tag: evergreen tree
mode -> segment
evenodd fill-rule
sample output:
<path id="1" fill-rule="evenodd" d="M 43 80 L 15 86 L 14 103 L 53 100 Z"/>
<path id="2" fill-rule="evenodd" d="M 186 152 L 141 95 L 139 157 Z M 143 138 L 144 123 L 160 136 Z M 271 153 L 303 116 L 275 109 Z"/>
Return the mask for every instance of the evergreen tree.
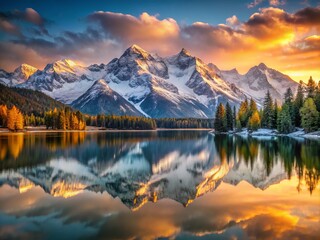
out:
<path id="1" fill-rule="evenodd" d="M 300 109 L 301 121 L 302 126 L 305 130 L 306 132 L 310 132 L 318 130 L 319 113 L 316 108 L 316 106 L 312 98 L 307 98 L 304 103 L 302 108 Z"/>
<path id="2" fill-rule="evenodd" d="M 301 127 L 301 120 L 300 109 L 302 108 L 304 101 L 304 97 L 302 85 L 303 84 L 301 80 L 299 84 L 296 97 L 293 103 L 293 112 L 294 118 L 293 116 L 294 122 L 293 120 L 293 125 L 297 127 Z"/>
<path id="3" fill-rule="evenodd" d="M 292 105 L 293 98 L 293 94 L 291 88 L 288 88 L 285 93 L 284 97 L 285 103 L 289 106 L 291 103 Z"/>
<path id="4" fill-rule="evenodd" d="M 45 124 L 47 129 L 52 128 L 53 128 L 53 124 L 52 111 L 48 111 L 46 112 L 45 113 L 45 118 L 44 116 L 45 122 Z"/>
<path id="5" fill-rule="evenodd" d="M 314 101 L 318 112 L 320 112 L 320 82 L 319 80 L 318 85 L 315 92 Z"/>
<path id="6" fill-rule="evenodd" d="M 248 127 L 249 129 L 254 131 L 257 130 L 258 130 L 258 127 L 259 129 L 261 123 L 260 116 L 257 110 L 255 110 L 249 120 Z"/>
<path id="7" fill-rule="evenodd" d="M 249 107 L 247 97 L 242 103 L 241 101 L 240 107 L 238 113 L 238 118 L 240 122 L 241 126 L 242 127 L 246 127 L 248 123 L 249 115 Z"/>
<path id="8" fill-rule="evenodd" d="M 277 122 L 279 109 L 278 104 L 276 100 L 274 100 L 273 111 L 273 117 L 272 128 L 276 129 L 277 127 Z"/>
<path id="9" fill-rule="evenodd" d="M 236 123 L 237 119 L 236 115 L 237 115 L 236 111 L 236 107 L 234 105 L 233 110 L 233 126 L 234 130 L 236 127 Z"/>
<path id="10" fill-rule="evenodd" d="M 273 127 L 274 121 L 274 120 L 273 101 L 270 94 L 269 90 L 268 90 L 265 97 L 263 107 L 262 121 L 262 125 L 263 127 L 271 129 Z"/>
<path id="11" fill-rule="evenodd" d="M 232 109 L 228 102 L 227 101 L 226 108 L 225 119 L 226 125 L 226 129 L 229 130 L 233 130 L 233 114 Z"/>
<path id="12" fill-rule="evenodd" d="M 291 118 L 289 105 L 286 102 L 282 107 L 282 109 L 280 110 L 278 119 L 277 128 L 280 133 L 284 133 L 286 134 L 292 132 L 294 129 Z"/>
<path id="13" fill-rule="evenodd" d="M 315 94 L 316 89 L 317 87 L 315 82 L 312 77 L 313 76 L 310 76 L 307 86 L 307 98 L 313 98 Z"/>
<path id="14" fill-rule="evenodd" d="M 284 103 L 288 106 L 291 120 L 291 122 L 294 126 L 295 120 L 295 112 L 293 98 L 293 93 L 291 89 L 292 88 L 288 88 L 284 96 Z"/>
<path id="15" fill-rule="evenodd" d="M 225 109 L 222 103 L 220 103 L 216 111 L 214 122 L 214 127 L 215 131 L 220 132 L 225 132 L 226 130 L 226 125 L 224 121 L 225 119 Z"/>

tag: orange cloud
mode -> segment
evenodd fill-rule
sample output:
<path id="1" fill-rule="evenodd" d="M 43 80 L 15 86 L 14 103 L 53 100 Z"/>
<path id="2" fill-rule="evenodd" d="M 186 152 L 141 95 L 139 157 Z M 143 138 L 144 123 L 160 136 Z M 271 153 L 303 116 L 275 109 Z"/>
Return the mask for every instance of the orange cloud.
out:
<path id="1" fill-rule="evenodd" d="M 179 52 L 182 47 L 187 48 L 192 54 L 201 58 L 207 62 L 211 62 L 223 69 L 230 69 L 236 67 L 243 74 L 251 67 L 261 62 L 265 62 L 269 66 L 288 74 L 296 80 L 307 80 L 311 74 L 316 79 L 320 79 L 320 71 L 316 64 L 319 60 L 320 12 L 320 7 L 314 8 L 304 8 L 292 14 L 278 8 L 270 7 L 261 9 L 257 12 L 251 15 L 247 21 L 241 23 L 235 15 L 225 20 L 227 24 L 211 25 L 207 23 L 197 22 L 190 25 L 180 24 L 171 18 L 161 19 L 157 16 L 153 16 L 147 13 L 142 13 L 139 17 L 118 13 L 97 11 L 87 17 L 89 25 L 85 31 L 79 33 L 67 31 L 51 40 L 39 38 L 30 38 L 18 39 L 11 42 L 0 42 L 0 48 L 5 50 L 0 59 L 0 66 L 12 69 L 24 59 L 28 59 L 27 63 L 40 67 L 45 64 L 44 60 L 53 61 L 62 58 L 73 58 L 87 64 L 110 61 L 113 57 L 118 57 L 126 48 L 133 44 L 137 44 L 148 51 L 157 53 L 162 56 L 167 56 Z M 30 10 L 25 10 L 31 17 L 28 21 L 40 24 L 39 16 Z M 27 50 L 25 55 L 35 55 L 32 57 L 23 57 L 22 48 Z M 13 27 L 6 26 L 7 31 L 14 31 Z M 277 5 L 276 1 L 272 1 L 272 5 Z M 43 63 L 38 63 L 41 58 Z"/>

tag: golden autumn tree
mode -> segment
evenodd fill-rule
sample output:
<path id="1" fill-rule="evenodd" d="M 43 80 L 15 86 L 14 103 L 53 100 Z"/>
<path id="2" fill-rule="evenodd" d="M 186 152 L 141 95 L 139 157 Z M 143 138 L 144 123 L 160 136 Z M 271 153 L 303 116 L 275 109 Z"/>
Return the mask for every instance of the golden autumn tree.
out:
<path id="1" fill-rule="evenodd" d="M 0 105 L 0 126 L 4 127 L 7 126 L 7 115 L 8 109 L 6 105 Z"/>
<path id="2" fill-rule="evenodd" d="M 19 109 L 14 106 L 12 108 L 7 111 L 7 126 L 9 130 L 13 131 L 18 130 L 22 130 L 24 126 L 24 119 L 23 115 L 20 111 Z"/>
<path id="3" fill-rule="evenodd" d="M 256 130 L 260 127 L 261 123 L 260 116 L 258 112 L 259 111 L 257 111 L 253 112 L 253 113 L 249 120 L 248 126 L 250 130 Z"/>
<path id="4" fill-rule="evenodd" d="M 8 109 L 7 114 L 7 127 L 10 131 L 14 131 L 15 129 L 15 124 L 17 113 L 17 109 L 14 105 L 11 109 Z"/>
<path id="5" fill-rule="evenodd" d="M 17 109 L 17 113 L 15 125 L 15 129 L 18 130 L 23 130 L 24 126 L 24 117 L 22 113 L 21 113 L 19 109 Z"/>

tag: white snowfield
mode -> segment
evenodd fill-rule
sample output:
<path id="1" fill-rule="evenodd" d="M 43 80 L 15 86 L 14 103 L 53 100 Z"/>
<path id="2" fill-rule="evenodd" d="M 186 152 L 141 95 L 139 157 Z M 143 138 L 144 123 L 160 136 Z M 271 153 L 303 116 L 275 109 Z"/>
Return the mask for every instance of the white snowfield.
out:
<path id="1" fill-rule="evenodd" d="M 289 77 L 262 64 L 253 67 L 244 75 L 239 74 L 236 69 L 225 71 L 221 70 L 213 64 L 206 64 L 200 59 L 191 55 L 187 50 L 183 49 L 177 54 L 169 57 L 163 58 L 155 54 L 148 53 L 137 45 L 133 45 L 125 51 L 120 58 L 116 58 L 107 64 L 95 64 L 85 67 L 69 59 L 62 60 L 49 64 L 41 71 L 25 64 L 16 69 L 14 73 L 8 73 L 2 70 L 0 72 L 0 82 L 7 85 L 38 90 L 62 102 L 80 109 L 90 109 L 91 105 L 96 106 L 97 111 L 107 109 L 101 104 L 107 104 L 105 99 L 116 99 L 117 104 L 127 102 L 126 106 L 113 106 L 113 108 L 124 108 L 123 115 L 129 107 L 131 114 L 137 113 L 152 117 L 213 117 L 218 104 L 228 102 L 232 105 L 237 107 L 246 97 L 255 99 L 260 107 L 267 91 L 270 91 L 273 98 L 282 101 L 283 95 L 287 88 L 291 87 L 294 93 L 299 85 Z M 96 91 L 92 93 L 92 86 L 99 80 L 105 81 L 106 85 L 100 84 L 101 94 Z M 103 86 L 112 90 L 104 91 Z M 85 106 L 82 97 L 86 97 Z M 108 104 L 116 104 L 108 100 Z"/>

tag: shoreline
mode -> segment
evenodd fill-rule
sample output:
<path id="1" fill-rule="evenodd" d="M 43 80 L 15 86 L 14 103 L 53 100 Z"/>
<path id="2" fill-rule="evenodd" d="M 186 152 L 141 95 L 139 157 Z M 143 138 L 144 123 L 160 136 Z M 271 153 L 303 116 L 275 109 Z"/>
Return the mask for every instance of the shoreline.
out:
<path id="1" fill-rule="evenodd" d="M 168 131 L 206 131 L 210 132 L 214 129 L 208 128 L 168 128 L 146 129 L 140 129 L 142 130 L 134 129 L 108 129 L 97 127 L 89 127 L 88 129 L 82 130 L 66 130 L 52 129 L 48 129 L 41 127 L 34 127 L 32 128 L 27 128 L 21 131 L 15 131 L 17 132 L 10 131 L 6 128 L 0 128 L 0 135 L 6 134 L 7 135 L 23 134 L 34 133 L 64 133 L 64 132 L 68 133 L 77 132 L 89 133 L 93 133 L 118 132 L 149 132 Z"/>

